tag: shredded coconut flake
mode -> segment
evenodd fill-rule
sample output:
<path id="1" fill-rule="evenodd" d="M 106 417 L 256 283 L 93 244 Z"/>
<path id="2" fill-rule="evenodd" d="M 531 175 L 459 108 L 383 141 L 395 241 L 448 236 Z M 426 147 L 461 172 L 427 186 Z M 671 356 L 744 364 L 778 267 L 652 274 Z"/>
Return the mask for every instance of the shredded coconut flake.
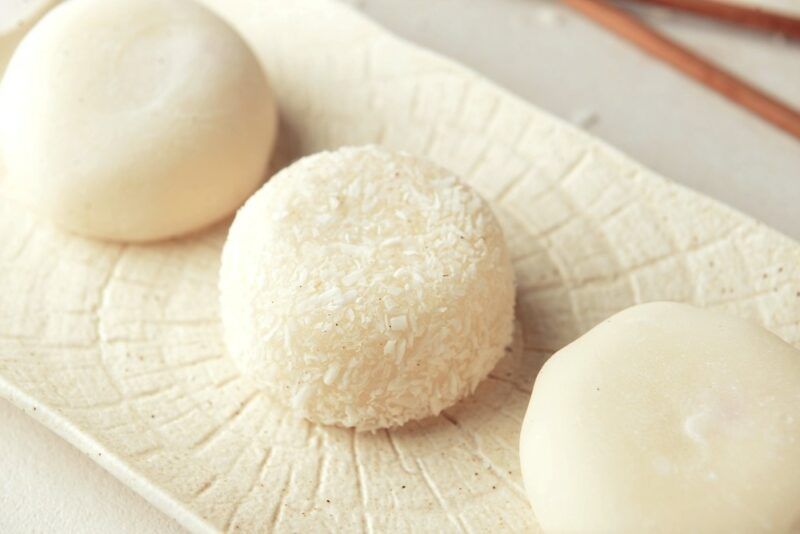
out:
<path id="1" fill-rule="evenodd" d="M 336 363 L 330 365 L 328 369 L 325 373 L 323 377 L 323 383 L 327 385 L 331 385 L 338 375 L 339 371 L 339 365 Z"/>
<path id="2" fill-rule="evenodd" d="M 406 316 L 397 316 L 390 319 L 389 325 L 392 330 L 399 331 L 404 331 L 408 326 L 408 324 Z"/>

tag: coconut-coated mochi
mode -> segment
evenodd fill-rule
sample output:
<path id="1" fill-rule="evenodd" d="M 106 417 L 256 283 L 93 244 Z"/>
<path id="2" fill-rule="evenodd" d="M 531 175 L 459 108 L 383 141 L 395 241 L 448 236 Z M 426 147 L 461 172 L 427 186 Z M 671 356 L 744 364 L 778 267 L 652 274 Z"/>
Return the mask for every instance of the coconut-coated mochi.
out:
<path id="1" fill-rule="evenodd" d="M 273 398 L 309 421 L 367 430 L 398 425 L 435 414 L 472 392 L 502 356 L 512 334 L 514 298 L 513 271 L 500 226 L 486 201 L 449 171 L 420 158 L 374 146 L 342 148 L 303 158 L 274 176 L 238 211 L 224 246 L 220 279 L 222 317 L 228 349 L 238 368 Z"/>
<path id="2" fill-rule="evenodd" d="M 713 533 L 798 532 L 800 523 L 800 352 L 758 325 L 733 316 L 675 303 L 651 303 L 630 308 L 608 319 L 553 356 L 538 374 L 522 430 L 520 448 L 523 479 L 538 521 L 545 532 L 684 533 Z"/>
<path id="3" fill-rule="evenodd" d="M 127 241 L 145 241 L 172 237 L 204 227 L 234 212 L 261 183 L 275 138 L 277 117 L 274 99 L 259 62 L 240 36 L 216 15 L 191 0 L 69 0 L 52 9 L 22 40 L 8 65 L 0 91 L 0 141 L 10 186 L 20 200 L 64 229 L 91 237 Z"/>

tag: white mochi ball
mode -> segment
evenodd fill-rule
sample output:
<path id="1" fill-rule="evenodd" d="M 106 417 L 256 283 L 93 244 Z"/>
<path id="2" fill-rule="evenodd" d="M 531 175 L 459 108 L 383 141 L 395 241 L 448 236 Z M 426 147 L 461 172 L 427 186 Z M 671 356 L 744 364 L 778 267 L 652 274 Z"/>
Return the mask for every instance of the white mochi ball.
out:
<path id="1" fill-rule="evenodd" d="M 732 316 L 674 303 L 655 303 L 633 307 L 608 319 L 550 358 L 538 375 L 523 426 L 520 447 L 522 474 L 536 516 L 544 532 L 685 533 L 717 533 L 796 532 L 800 524 L 800 352 L 759 326 Z"/>
<path id="2" fill-rule="evenodd" d="M 145 241 L 180 235 L 208 225 L 230 214 L 257 188 L 263 178 L 276 133 L 277 115 L 273 97 L 258 61 L 246 44 L 226 23 L 205 8 L 189 0 L 69 0 L 51 10 L 22 40 L 8 65 L 0 92 L 0 140 L 11 187 L 30 207 L 63 228 L 89 236 L 114 240 Z"/>

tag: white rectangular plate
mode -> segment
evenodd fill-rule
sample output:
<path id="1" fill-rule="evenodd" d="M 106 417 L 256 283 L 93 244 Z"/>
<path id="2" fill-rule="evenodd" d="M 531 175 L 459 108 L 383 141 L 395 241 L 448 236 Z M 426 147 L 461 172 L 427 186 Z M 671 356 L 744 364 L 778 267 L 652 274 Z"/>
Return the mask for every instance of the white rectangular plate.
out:
<path id="1" fill-rule="evenodd" d="M 536 371 L 546 357 L 610 314 L 634 303 L 669 299 L 729 310 L 762 323 L 793 344 L 800 345 L 800 245 L 711 200 L 667 182 L 602 143 L 523 102 L 459 66 L 395 38 L 342 5 L 326 0 L 203 0 L 240 30 L 260 57 L 276 89 L 282 115 L 279 165 L 301 154 L 348 144 L 379 143 L 425 155 L 461 174 L 493 203 L 505 226 L 518 277 L 517 335 L 511 351 L 472 397 L 438 417 L 369 435 L 308 424 L 270 405 L 228 362 L 219 334 L 216 278 L 225 225 L 186 239 L 150 246 L 125 246 L 95 242 L 64 234 L 33 218 L 5 196 L 0 203 L 0 393 L 55 430 L 155 504 L 193 530 L 387 532 L 455 531 L 484 532 L 537 530 L 523 490 L 518 466 L 517 437 Z"/>

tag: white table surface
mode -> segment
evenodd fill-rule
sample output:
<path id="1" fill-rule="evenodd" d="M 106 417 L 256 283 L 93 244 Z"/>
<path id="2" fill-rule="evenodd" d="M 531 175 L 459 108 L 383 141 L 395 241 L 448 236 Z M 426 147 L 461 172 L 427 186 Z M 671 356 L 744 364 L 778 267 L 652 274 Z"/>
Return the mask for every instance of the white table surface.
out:
<path id="1" fill-rule="evenodd" d="M 577 123 L 666 176 L 719 199 L 762 220 L 796 239 L 800 239 L 800 143 L 599 29 L 549 0 L 350 0 L 348 1 L 399 35 L 461 61 L 537 105 Z M 0 400 L 0 533 L 52 532 L 101 533 L 177 532 L 181 529 L 75 449 L 6 402 Z M 647 8 L 638 12 L 667 32 L 800 108 L 800 45 L 776 37 L 722 27 L 715 24 Z M 798 6 L 798 0 L 767 0 L 774 5 Z"/>

